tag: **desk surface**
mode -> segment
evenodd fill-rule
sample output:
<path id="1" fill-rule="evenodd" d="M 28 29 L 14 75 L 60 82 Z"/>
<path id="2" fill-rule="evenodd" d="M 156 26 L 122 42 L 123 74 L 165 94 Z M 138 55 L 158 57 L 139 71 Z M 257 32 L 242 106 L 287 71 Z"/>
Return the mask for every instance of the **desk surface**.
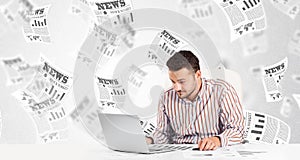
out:
<path id="1" fill-rule="evenodd" d="M 220 148 L 214 151 L 180 151 L 146 155 L 147 154 L 141 154 L 118 152 L 110 150 L 100 144 L 98 145 L 93 144 L 93 145 L 58 144 L 40 145 L 28 144 L 18 145 L 7 144 L 3 145 L 0 145 L 0 155 L 1 159 L 5 159 L 22 160 L 22 159 L 29 160 L 64 160 L 68 159 L 73 160 L 80 160 L 85 159 L 89 160 L 116 159 L 145 159 L 149 160 L 160 159 L 176 160 L 189 159 L 235 159 L 276 159 L 280 160 L 285 159 L 291 160 L 292 159 L 299 159 L 298 154 L 300 148 L 300 144 L 276 145 L 250 144 L 237 145 L 224 148 Z"/>

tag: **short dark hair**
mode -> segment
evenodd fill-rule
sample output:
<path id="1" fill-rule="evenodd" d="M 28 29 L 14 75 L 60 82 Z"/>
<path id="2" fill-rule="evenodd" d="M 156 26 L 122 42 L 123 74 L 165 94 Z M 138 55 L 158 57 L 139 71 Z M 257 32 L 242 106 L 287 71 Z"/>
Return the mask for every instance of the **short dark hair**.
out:
<path id="1" fill-rule="evenodd" d="M 177 52 L 171 57 L 170 57 L 166 64 L 168 67 L 170 71 L 177 71 L 183 68 L 187 68 L 188 70 L 192 70 L 196 73 L 199 69 L 200 71 L 199 59 L 190 51 L 182 50 Z"/>

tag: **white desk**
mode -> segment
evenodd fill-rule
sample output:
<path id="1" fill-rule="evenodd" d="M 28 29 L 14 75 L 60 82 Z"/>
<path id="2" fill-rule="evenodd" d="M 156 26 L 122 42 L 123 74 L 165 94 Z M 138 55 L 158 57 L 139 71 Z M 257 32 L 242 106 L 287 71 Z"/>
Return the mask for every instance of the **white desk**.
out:
<path id="1" fill-rule="evenodd" d="M 6 145 L 1 144 L 0 147 L 0 159 L 11 160 L 72 160 L 85 160 L 122 159 L 134 159 L 138 160 L 142 159 L 146 160 L 163 159 L 173 160 L 192 159 L 219 159 L 226 159 L 230 160 L 235 159 L 276 159 L 280 160 L 285 159 L 291 160 L 292 159 L 299 159 L 298 152 L 300 152 L 300 144 L 278 145 L 259 145 L 251 144 L 239 145 L 223 148 L 218 149 L 215 151 L 180 151 L 156 154 L 147 155 L 143 154 L 139 154 L 118 152 L 110 150 L 101 145 L 82 145 L 60 144 L 38 145 L 31 144 L 29 145 Z"/>

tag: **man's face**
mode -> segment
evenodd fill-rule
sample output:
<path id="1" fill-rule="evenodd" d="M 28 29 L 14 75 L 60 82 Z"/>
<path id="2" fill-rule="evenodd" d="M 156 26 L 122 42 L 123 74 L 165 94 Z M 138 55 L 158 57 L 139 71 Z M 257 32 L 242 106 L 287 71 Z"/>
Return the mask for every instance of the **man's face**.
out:
<path id="1" fill-rule="evenodd" d="M 190 96 L 194 93 L 198 93 L 197 89 L 198 83 L 198 78 L 200 78 L 200 71 L 197 71 L 196 74 L 192 71 L 191 71 L 186 68 L 183 68 L 177 71 L 169 71 L 169 77 L 172 82 L 173 86 L 177 93 L 180 98 L 190 98 Z"/>

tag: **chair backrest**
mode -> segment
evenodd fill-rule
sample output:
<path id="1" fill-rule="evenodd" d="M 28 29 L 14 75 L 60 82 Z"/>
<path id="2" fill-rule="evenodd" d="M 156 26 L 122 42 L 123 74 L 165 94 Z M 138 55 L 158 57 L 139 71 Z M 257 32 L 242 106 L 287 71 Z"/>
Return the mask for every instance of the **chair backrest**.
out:
<path id="1" fill-rule="evenodd" d="M 239 97 L 241 102 L 242 102 L 243 94 L 242 85 L 242 81 L 240 75 L 236 72 L 228 69 L 224 69 L 225 79 L 225 81 L 229 83 L 233 86 L 237 93 Z"/>

